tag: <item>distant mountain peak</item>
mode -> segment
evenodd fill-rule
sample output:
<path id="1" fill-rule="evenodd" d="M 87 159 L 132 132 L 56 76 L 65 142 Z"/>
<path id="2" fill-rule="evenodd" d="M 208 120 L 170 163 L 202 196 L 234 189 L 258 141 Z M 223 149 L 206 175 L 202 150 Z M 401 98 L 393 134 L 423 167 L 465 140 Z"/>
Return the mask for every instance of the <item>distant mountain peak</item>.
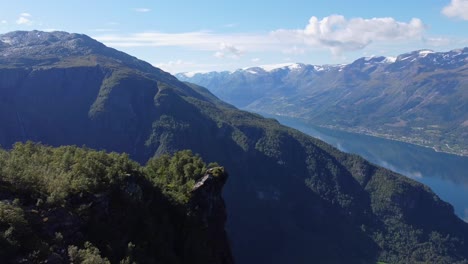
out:
<path id="1" fill-rule="evenodd" d="M 250 72 L 257 73 L 258 71 L 271 72 L 282 69 L 297 70 L 303 68 L 305 65 L 301 63 L 281 63 L 279 64 L 268 64 L 252 67 L 248 67 L 238 70 L 242 70 Z"/>
<path id="2" fill-rule="evenodd" d="M 267 73 L 263 66 L 247 68 L 230 75 L 213 72 L 205 74 L 200 74 L 193 78 L 177 75 L 181 80 L 192 82 L 209 88 L 219 97 L 241 108 L 264 113 L 314 119 L 313 121 L 332 126 L 339 124 L 343 127 L 355 129 L 362 132 L 361 127 L 372 128 L 374 133 L 380 133 L 382 124 L 374 121 L 387 118 L 386 127 L 395 134 L 390 136 L 402 138 L 403 132 L 410 136 L 405 139 L 411 142 L 438 148 L 453 153 L 461 153 L 468 155 L 466 150 L 467 142 L 465 121 L 467 120 L 465 112 L 467 93 L 467 81 L 468 47 L 440 52 L 424 49 L 404 53 L 396 57 L 376 56 L 362 57 L 348 64 L 338 65 L 279 64 L 271 66 Z M 431 126 L 437 122 L 443 125 L 433 135 Z M 447 135 L 449 145 L 439 143 L 443 134 Z M 404 117 L 405 123 L 395 118 L 395 112 Z M 378 118 L 368 118 L 374 113 Z M 362 114 L 359 118 L 355 117 L 357 112 Z M 411 127 L 418 127 L 418 131 L 413 131 Z M 382 112 L 373 113 L 377 109 Z M 420 118 L 416 118 L 416 112 Z"/>
<path id="3" fill-rule="evenodd" d="M 365 57 L 361 59 L 368 63 L 392 63 L 396 61 L 396 59 L 395 57 L 377 56 L 372 56 L 368 57 Z"/>
<path id="4" fill-rule="evenodd" d="M 3 34 L 0 35 L 0 39 L 2 42 L 17 46 L 22 46 L 45 45 L 49 45 L 53 43 L 61 41 L 65 41 L 77 39 L 81 39 L 98 43 L 100 43 L 83 34 L 70 33 L 61 31 L 47 32 L 35 30 L 33 31 L 15 31 Z"/>
<path id="5" fill-rule="evenodd" d="M 395 62 L 397 58 L 395 57 L 390 57 L 392 56 L 388 57 L 385 57 L 385 62 L 390 63 L 394 63 Z"/>
<path id="6" fill-rule="evenodd" d="M 387 64 L 394 63 L 396 60 L 397 59 L 393 57 L 377 56 L 371 56 L 369 57 L 364 57 L 360 58 L 349 64 L 348 63 L 349 66 L 356 65 L 361 65 L 380 64 Z"/>
<path id="7" fill-rule="evenodd" d="M 0 47 L 0 51 L 4 57 L 16 56 L 20 55 L 25 56 L 43 56 L 48 54 L 61 56 L 80 55 L 85 55 L 90 53 L 99 51 L 107 47 L 103 44 L 85 35 L 58 31 L 51 32 L 36 31 L 15 31 L 0 35 L 0 40 L 2 44 Z"/>
<path id="8" fill-rule="evenodd" d="M 397 60 L 400 61 L 408 60 L 409 59 L 414 60 L 419 58 L 423 58 L 429 55 L 430 54 L 438 54 L 432 50 L 426 49 L 421 49 L 423 50 L 418 50 L 407 53 L 402 54 L 397 57 Z"/>
<path id="9" fill-rule="evenodd" d="M 0 63 L 7 64 L 13 62 L 28 67 L 52 65 L 55 61 L 59 61 L 64 58 L 70 58 L 82 56 L 90 56 L 99 57 L 103 60 L 93 62 L 99 64 L 104 61 L 129 67 L 138 69 L 144 72 L 150 73 L 162 74 L 161 70 L 144 61 L 113 48 L 108 47 L 102 43 L 84 34 L 70 33 L 61 31 L 47 32 L 35 30 L 33 31 L 15 31 L 3 34 L 0 34 Z M 164 72 L 165 78 L 174 80 L 174 78 L 170 75 Z M 81 60 L 75 60 L 78 64 Z"/>
<path id="10" fill-rule="evenodd" d="M 191 72 L 187 72 L 179 73 L 182 75 L 189 78 L 193 77 L 197 74 L 203 74 L 208 72 L 202 71 L 193 71 Z"/>
<path id="11" fill-rule="evenodd" d="M 281 64 L 263 65 L 259 67 L 263 68 L 265 71 L 269 72 L 281 69 L 296 70 L 298 70 L 304 67 L 305 65 L 301 63 L 283 63 L 285 64 Z"/>
<path id="12" fill-rule="evenodd" d="M 359 58 L 352 62 L 347 64 L 333 64 L 315 65 L 299 63 L 291 63 L 269 64 L 242 68 L 234 71 L 191 72 L 175 74 L 176 76 L 186 81 L 190 81 L 196 74 L 198 78 L 212 78 L 219 75 L 230 75 L 245 74 L 250 75 L 280 74 L 298 71 L 299 72 L 305 71 L 310 72 L 326 72 L 333 71 L 340 72 L 347 68 L 351 68 L 356 67 L 360 68 L 365 67 L 380 67 L 384 68 L 390 66 L 391 71 L 403 67 L 408 67 L 416 63 L 422 63 L 428 65 L 437 65 L 452 68 L 465 64 L 468 60 L 468 47 L 456 49 L 446 52 L 438 52 L 428 49 L 423 49 L 401 54 L 396 57 L 386 56 L 372 56 Z"/>
<path id="13" fill-rule="evenodd" d="M 432 50 L 419 50 L 419 56 L 424 57 L 428 55 L 429 54 L 436 53 Z"/>

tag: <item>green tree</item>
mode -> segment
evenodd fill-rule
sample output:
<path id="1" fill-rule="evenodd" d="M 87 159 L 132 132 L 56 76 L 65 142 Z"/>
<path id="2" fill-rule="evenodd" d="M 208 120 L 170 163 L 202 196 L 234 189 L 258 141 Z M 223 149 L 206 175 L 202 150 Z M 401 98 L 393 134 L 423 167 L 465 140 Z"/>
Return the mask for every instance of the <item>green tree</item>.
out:
<path id="1" fill-rule="evenodd" d="M 171 157 L 168 155 L 155 156 L 148 161 L 144 169 L 145 173 L 150 180 L 166 194 L 170 196 L 174 201 L 181 203 L 187 203 L 190 197 L 190 192 L 195 184 L 195 182 L 203 176 L 207 169 L 206 165 L 198 155 L 194 155 L 190 150 L 184 150 L 176 153 Z"/>

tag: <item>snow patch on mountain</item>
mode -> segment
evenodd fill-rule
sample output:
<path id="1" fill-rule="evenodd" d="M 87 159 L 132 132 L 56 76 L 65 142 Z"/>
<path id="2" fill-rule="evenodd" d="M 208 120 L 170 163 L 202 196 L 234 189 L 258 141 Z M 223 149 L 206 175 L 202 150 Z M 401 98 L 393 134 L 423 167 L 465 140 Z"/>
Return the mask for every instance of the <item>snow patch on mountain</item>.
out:
<path id="1" fill-rule="evenodd" d="M 6 44 L 10 45 L 12 42 L 12 40 L 8 38 L 2 38 L 4 39 L 0 39 L 0 41 Z"/>
<path id="2" fill-rule="evenodd" d="M 290 65 L 287 67 L 291 70 L 297 70 L 302 68 L 303 66 L 302 64 L 296 63 L 291 65 Z"/>
<path id="3" fill-rule="evenodd" d="M 275 70 L 284 68 L 289 67 L 295 65 L 297 65 L 297 63 L 283 63 L 279 64 L 275 64 L 263 65 L 258 66 L 267 72 L 270 72 Z"/>
<path id="4" fill-rule="evenodd" d="M 399 55 L 398 57 L 388 56 L 375 56 L 363 57 L 349 64 L 333 64 L 315 65 L 299 63 L 290 63 L 268 64 L 257 66 L 252 66 L 236 70 L 237 71 L 228 72 L 229 74 L 238 73 L 257 75 L 269 74 L 278 71 L 295 72 L 307 72 L 311 71 L 318 72 L 326 72 L 333 71 L 340 72 L 353 65 L 381 65 L 383 66 L 392 64 L 396 62 L 403 63 L 398 67 L 406 67 L 412 63 L 420 60 L 421 59 L 427 63 L 427 59 L 429 55 L 431 60 L 434 65 L 456 65 L 468 62 L 468 48 L 464 48 L 460 49 L 455 49 L 448 52 L 435 52 L 432 50 L 427 49 L 419 50 Z M 205 74 L 203 72 L 188 72 L 183 74 L 188 78 L 191 78 L 197 73 Z"/>
<path id="5" fill-rule="evenodd" d="M 246 73 L 254 74 L 258 74 L 258 72 L 250 69 L 248 69 L 244 71 L 248 72 Z"/>
<path id="6" fill-rule="evenodd" d="M 384 62 L 387 63 L 393 63 L 398 59 L 395 57 L 385 57 Z"/>
<path id="7" fill-rule="evenodd" d="M 193 77 L 197 74 L 204 74 L 209 72 L 207 71 L 191 71 L 193 72 L 188 72 L 180 73 L 184 76 L 188 78 L 192 78 Z"/>
<path id="8" fill-rule="evenodd" d="M 434 51 L 430 50 L 420 50 L 419 52 L 419 56 L 422 57 L 424 57 L 428 55 L 429 54 L 435 53 Z"/>
<path id="9" fill-rule="evenodd" d="M 315 71 L 320 72 L 320 71 L 324 71 L 325 69 L 326 68 L 322 66 L 314 65 L 313 67 Z"/>

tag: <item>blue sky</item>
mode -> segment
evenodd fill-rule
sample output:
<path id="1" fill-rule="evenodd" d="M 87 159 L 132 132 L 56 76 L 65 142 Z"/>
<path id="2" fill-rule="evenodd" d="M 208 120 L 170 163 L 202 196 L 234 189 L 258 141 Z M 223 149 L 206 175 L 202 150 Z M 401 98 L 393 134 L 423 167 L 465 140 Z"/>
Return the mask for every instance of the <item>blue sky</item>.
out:
<path id="1" fill-rule="evenodd" d="M 338 0 L 316 1 L 305 0 L 269 1 L 243 1 L 202 0 L 194 1 L 148 1 L 32 0 L 0 1 L 0 33 L 18 30 L 58 30 L 86 34 L 110 46 L 128 53 L 172 73 L 192 71 L 231 70 L 258 65 L 298 62 L 313 64 L 331 64 L 348 63 L 360 57 L 373 55 L 394 56 L 413 50 L 426 49 L 445 51 L 468 46 L 468 0 L 413 0 L 409 1 L 357 0 Z"/>

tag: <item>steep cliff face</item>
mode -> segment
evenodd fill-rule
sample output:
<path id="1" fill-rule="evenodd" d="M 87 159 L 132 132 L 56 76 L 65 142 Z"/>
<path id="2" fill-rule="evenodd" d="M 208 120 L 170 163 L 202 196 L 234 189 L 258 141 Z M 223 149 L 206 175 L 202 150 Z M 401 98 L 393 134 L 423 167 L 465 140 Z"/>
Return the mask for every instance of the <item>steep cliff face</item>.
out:
<path id="1" fill-rule="evenodd" d="M 154 108 L 153 97 L 157 93 L 158 87 L 156 82 L 133 74 L 122 76 L 98 65 L 92 67 L 84 66 L 68 68 L 33 69 L 27 70 L 19 69 L 2 71 L 1 82 L 2 95 L 1 115 L 6 121 L 0 137 L 0 145 L 8 146 L 17 141 L 31 140 L 47 142 L 54 145 L 62 145 L 72 142 L 79 145 L 85 145 L 119 151 L 125 151 L 137 145 L 143 145 L 147 135 L 141 134 L 151 129 L 151 121 L 154 117 Z"/>
<path id="2" fill-rule="evenodd" d="M 222 167 L 217 167 L 208 170 L 206 174 L 196 183 L 192 191 L 192 196 L 189 202 L 189 213 L 188 217 L 191 223 L 186 229 L 188 233 L 185 245 L 186 255 L 188 255 L 187 262 L 190 263 L 194 262 L 220 264 L 234 264 L 225 230 L 225 224 L 227 217 L 224 201 L 221 195 L 223 187 L 227 179 L 227 174 Z M 207 241 L 202 244 L 201 241 Z"/>
<path id="3" fill-rule="evenodd" d="M 204 88 L 179 82 L 173 77 L 131 57 L 105 49 L 96 52 L 89 40 L 79 49 L 89 51 L 83 55 L 56 56 L 51 52 L 44 56 L 15 53 L 5 57 L 1 68 L 5 81 L 0 80 L 0 91 L 8 96 L 0 96 L 0 122 L 7 125 L 0 128 L 1 145 L 9 148 L 14 141 L 30 139 L 53 145 L 73 144 L 128 153 L 142 164 L 155 154 L 159 156 L 188 148 L 210 162 L 218 162 L 227 168 L 231 176 L 225 187 L 224 196 L 228 210 L 227 231 L 231 240 L 234 258 L 240 263 L 372 263 L 383 261 L 392 263 L 423 262 L 454 262 L 467 260 L 468 225 L 454 215 L 451 206 L 442 201 L 426 187 L 387 170 L 379 168 L 358 157 L 342 153 L 321 141 L 280 125 L 277 121 L 239 110 L 217 99 Z M 193 239 L 200 230 L 196 226 L 184 235 L 188 240 L 169 241 L 179 253 L 185 252 L 194 258 L 203 253 L 211 261 L 229 262 L 228 258 L 213 258 L 209 256 L 228 256 L 227 251 L 217 248 L 223 235 L 213 222 L 220 223 L 223 216 L 220 210 L 211 210 L 212 214 L 201 213 L 193 207 L 194 225 L 207 223 L 215 228 L 203 235 L 206 241 L 199 244 Z M 194 197 L 209 197 L 213 204 L 200 204 L 201 208 L 222 208 L 218 198 L 195 188 Z M 178 184 L 168 184 L 162 191 L 172 194 Z M 69 37 L 60 37 L 61 33 L 50 33 L 68 45 Z M 166 233 L 153 232 L 164 241 Z M 61 43 L 58 39 L 52 46 L 59 49 Z M 171 223 L 172 219 L 162 218 L 162 223 Z M 174 196 L 182 202 L 187 196 Z M 207 177 L 202 186 L 212 181 Z M 212 251 L 198 250 L 209 247 Z M 81 38 L 80 34 L 69 38 Z M 22 107 L 11 108 L 19 103 Z M 190 246 L 184 250 L 185 242 Z M 8 49 L 16 49 L 11 44 Z M 48 50 L 39 45 L 40 50 Z"/>

